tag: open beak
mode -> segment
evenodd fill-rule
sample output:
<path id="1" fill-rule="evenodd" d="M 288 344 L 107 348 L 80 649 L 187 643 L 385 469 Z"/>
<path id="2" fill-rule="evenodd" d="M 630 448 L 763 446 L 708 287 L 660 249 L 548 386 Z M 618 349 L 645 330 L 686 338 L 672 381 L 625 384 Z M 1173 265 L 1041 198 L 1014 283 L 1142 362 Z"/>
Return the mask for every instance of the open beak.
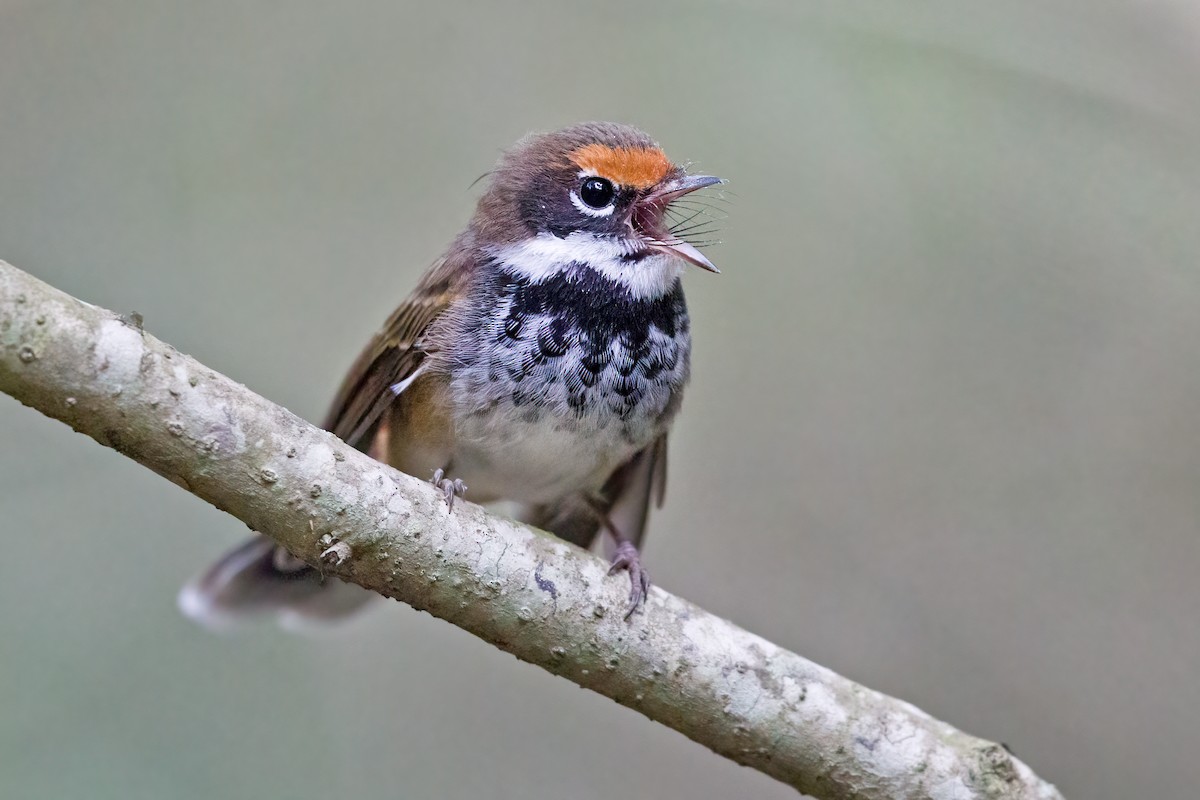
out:
<path id="1" fill-rule="evenodd" d="M 661 228 L 661 215 L 672 201 L 694 191 L 725 182 L 721 179 L 713 176 L 695 175 L 683 177 L 667 182 L 640 201 L 649 211 L 648 217 L 653 223 L 645 226 L 643 232 L 652 248 L 678 257 L 696 266 L 714 273 L 720 272 L 712 262 L 691 244 L 676 237 Z"/>

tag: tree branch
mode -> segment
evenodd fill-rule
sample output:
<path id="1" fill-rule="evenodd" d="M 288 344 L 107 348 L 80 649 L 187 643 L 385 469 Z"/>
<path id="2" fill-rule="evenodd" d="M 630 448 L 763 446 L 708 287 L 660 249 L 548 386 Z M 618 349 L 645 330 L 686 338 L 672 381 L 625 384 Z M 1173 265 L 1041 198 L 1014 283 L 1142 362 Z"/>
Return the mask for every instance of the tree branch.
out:
<path id="1" fill-rule="evenodd" d="M 140 330 L 140 318 L 129 319 L 81 302 L 0 261 L 0 390 L 124 454 L 279 542 L 294 554 L 332 574 L 441 617 L 520 658 L 628 706 L 741 764 L 753 767 L 819 799 L 1060 798 L 1061 794 L 997 744 L 973 738 L 901 701 L 865 688 L 655 587 L 642 613 L 623 620 L 628 579 L 606 577 L 607 565 L 579 548 L 465 502 L 451 514 L 431 485 L 391 469 Z"/>

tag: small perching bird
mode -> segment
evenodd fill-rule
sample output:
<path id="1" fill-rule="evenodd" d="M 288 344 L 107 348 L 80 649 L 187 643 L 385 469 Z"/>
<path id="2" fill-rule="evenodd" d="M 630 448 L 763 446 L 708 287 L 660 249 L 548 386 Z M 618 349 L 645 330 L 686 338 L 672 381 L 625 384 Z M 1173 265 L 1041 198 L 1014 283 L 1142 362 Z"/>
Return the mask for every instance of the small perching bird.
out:
<path id="1" fill-rule="evenodd" d="M 666 218 L 671 204 L 688 193 L 722 182 L 716 177 L 686 174 L 641 130 L 613 123 L 589 123 L 521 140 L 501 158 L 469 224 L 365 348 L 346 376 L 323 426 L 352 445 L 413 476 L 433 476 L 452 512 L 455 495 L 466 493 L 476 502 L 511 501 L 523 520 L 586 548 L 603 532 L 609 537 L 613 571 L 626 570 L 631 579 L 630 614 L 642 603 L 650 583 L 638 555 L 652 497 L 660 505 L 665 491 L 667 435 L 689 376 L 690 322 L 679 277 L 689 263 L 716 273 L 716 268 Z M 335 579 L 325 582 L 316 570 L 260 536 L 229 553 L 183 589 L 179 602 L 186 613 L 204 622 L 218 622 L 243 613 L 270 611 L 310 617 L 334 617 L 356 609 L 371 594 Z"/>

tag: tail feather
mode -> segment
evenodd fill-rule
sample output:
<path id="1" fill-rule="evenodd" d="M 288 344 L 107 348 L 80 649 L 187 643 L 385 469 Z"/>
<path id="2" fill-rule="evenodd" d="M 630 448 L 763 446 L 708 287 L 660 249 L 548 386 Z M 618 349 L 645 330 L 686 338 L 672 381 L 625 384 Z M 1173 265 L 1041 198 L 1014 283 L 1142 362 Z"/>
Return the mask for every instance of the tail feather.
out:
<path id="1" fill-rule="evenodd" d="M 186 616 L 209 627 L 225 627 L 247 617 L 273 615 L 285 624 L 337 619 L 355 611 L 373 596 L 369 591 L 335 578 L 327 578 L 266 538 L 258 536 L 227 553 L 208 569 L 184 586 L 178 597 L 179 607 Z"/>

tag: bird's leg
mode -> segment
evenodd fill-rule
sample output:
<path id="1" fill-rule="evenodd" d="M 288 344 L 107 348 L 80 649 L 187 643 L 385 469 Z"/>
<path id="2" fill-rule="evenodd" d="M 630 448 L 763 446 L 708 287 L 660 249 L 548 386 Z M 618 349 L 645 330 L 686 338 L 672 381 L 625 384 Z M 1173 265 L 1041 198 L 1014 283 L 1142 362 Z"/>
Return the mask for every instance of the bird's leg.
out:
<path id="1" fill-rule="evenodd" d="M 605 510 L 595 502 L 589 500 L 589 505 L 616 544 L 616 549 L 611 561 L 611 566 L 608 574 L 612 575 L 623 570 L 628 572 L 631 584 L 630 597 L 630 605 L 624 616 L 626 620 L 640 607 L 644 604 L 650 585 L 650 580 L 648 574 L 641 564 L 639 551 L 634 543 L 623 534 L 611 520 Z"/>
<path id="2" fill-rule="evenodd" d="M 455 498 L 464 496 L 468 488 L 461 478 L 452 479 L 446 476 L 446 472 L 443 468 L 439 468 L 435 471 L 431 483 L 443 493 L 448 506 L 448 512 L 452 512 Z"/>
<path id="3" fill-rule="evenodd" d="M 640 564 L 640 554 L 637 548 L 631 541 L 624 539 L 617 539 L 617 550 L 613 557 L 609 572 L 610 576 L 621 569 L 629 572 L 631 584 L 630 599 L 630 605 L 624 616 L 627 620 L 643 604 L 648 593 L 650 582 L 648 574 Z"/>

